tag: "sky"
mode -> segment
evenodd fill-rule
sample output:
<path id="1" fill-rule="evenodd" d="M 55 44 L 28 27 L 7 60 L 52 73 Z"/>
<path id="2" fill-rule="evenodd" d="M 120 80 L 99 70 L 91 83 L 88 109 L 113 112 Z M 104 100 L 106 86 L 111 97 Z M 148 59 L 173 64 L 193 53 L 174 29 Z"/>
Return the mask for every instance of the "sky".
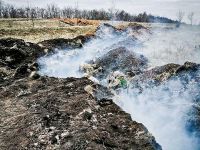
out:
<path id="1" fill-rule="evenodd" d="M 106 9 L 111 8 L 113 4 L 115 4 L 115 8 L 118 9 L 122 9 L 132 14 L 137 14 L 145 11 L 154 15 L 162 16 L 167 17 L 173 19 L 177 19 L 177 11 L 181 11 L 185 12 L 184 22 L 188 22 L 187 16 L 190 12 L 194 12 L 194 23 L 199 25 L 200 21 L 200 0 L 2 0 L 7 3 L 14 4 L 17 6 L 27 6 L 29 2 L 30 6 L 35 6 L 44 7 L 48 5 L 46 4 L 55 4 L 60 7 L 69 7 L 67 6 L 75 7 L 76 2 L 78 1 L 78 4 L 79 8 L 84 9 L 102 9 L 100 8 Z"/>

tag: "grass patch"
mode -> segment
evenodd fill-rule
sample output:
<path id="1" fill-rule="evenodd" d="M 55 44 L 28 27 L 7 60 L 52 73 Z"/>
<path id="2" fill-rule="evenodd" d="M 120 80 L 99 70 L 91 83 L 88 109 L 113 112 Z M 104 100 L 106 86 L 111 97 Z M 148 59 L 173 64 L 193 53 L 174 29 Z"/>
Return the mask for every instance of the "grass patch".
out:
<path id="1" fill-rule="evenodd" d="M 73 38 L 79 35 L 94 34 L 95 30 L 96 32 L 97 25 L 71 26 L 57 19 L 48 19 L 50 20 L 45 19 L 41 20 L 34 20 L 34 27 L 31 20 L 21 19 L 12 19 L 14 20 L 8 19 L 4 19 L 0 20 L 0 38 L 13 38 L 22 39 L 26 41 L 26 42 L 30 42 L 37 43 L 45 40 L 59 38 Z"/>

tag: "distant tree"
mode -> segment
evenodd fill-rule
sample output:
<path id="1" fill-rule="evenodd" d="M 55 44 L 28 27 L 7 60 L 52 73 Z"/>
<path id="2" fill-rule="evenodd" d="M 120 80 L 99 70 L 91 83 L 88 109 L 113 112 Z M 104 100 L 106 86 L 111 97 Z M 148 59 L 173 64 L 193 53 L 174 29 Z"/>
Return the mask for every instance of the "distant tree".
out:
<path id="1" fill-rule="evenodd" d="M 42 8 L 40 10 L 39 8 L 40 17 L 43 18 L 45 17 L 45 10 L 46 9 Z"/>
<path id="2" fill-rule="evenodd" d="M 9 9 L 7 5 L 3 7 L 2 12 L 2 17 L 5 18 L 9 18 Z"/>
<path id="3" fill-rule="evenodd" d="M 54 18 L 60 18 L 59 8 L 54 4 L 51 5 L 51 9 L 53 17 Z"/>
<path id="4" fill-rule="evenodd" d="M 179 23 L 181 23 L 185 14 L 183 11 L 179 11 L 177 14 L 177 18 Z"/>
<path id="5" fill-rule="evenodd" d="M 115 19 L 116 15 L 116 2 L 117 1 L 113 0 L 111 2 L 111 7 L 109 9 L 110 14 L 110 18 L 111 20 L 115 20 L 116 18 Z"/>
<path id="6" fill-rule="evenodd" d="M 75 8 L 74 9 L 76 21 L 76 26 L 78 23 L 78 16 L 79 10 L 78 12 L 79 6 L 78 0 L 76 0 L 75 4 Z"/>
<path id="7" fill-rule="evenodd" d="M 0 1 L 0 18 L 2 18 L 3 5 L 3 1 L 1 0 Z"/>
<path id="8" fill-rule="evenodd" d="M 17 11 L 14 7 L 13 5 L 8 5 L 9 10 L 9 14 L 10 18 L 17 18 Z"/>
<path id="9" fill-rule="evenodd" d="M 33 29 L 35 25 L 34 20 L 36 18 L 37 18 L 36 8 L 31 8 L 30 13 L 32 25 Z"/>
<path id="10" fill-rule="evenodd" d="M 125 17 L 126 13 L 123 9 L 122 11 L 118 11 L 118 13 L 116 15 L 116 19 L 120 21 L 121 20 L 125 20 Z"/>
<path id="11" fill-rule="evenodd" d="M 22 8 L 18 8 L 20 9 L 17 9 L 17 18 L 26 18 L 25 11 L 26 10 Z"/>
<path id="12" fill-rule="evenodd" d="M 48 18 L 60 18 L 60 11 L 58 7 L 54 4 L 49 4 L 51 5 L 47 5 L 47 8 Z"/>
<path id="13" fill-rule="evenodd" d="M 73 9 L 70 7 L 66 8 L 65 7 L 62 11 L 63 17 L 66 18 L 72 18 L 72 16 L 74 13 Z"/>
<path id="14" fill-rule="evenodd" d="M 83 10 L 82 13 L 82 18 L 86 19 L 89 18 L 88 13 L 88 11 L 87 10 Z"/>
<path id="15" fill-rule="evenodd" d="M 185 14 L 184 12 L 179 10 L 179 12 L 177 14 L 177 21 L 178 21 L 176 25 L 176 27 L 180 27 L 180 25 L 182 21 Z"/>
<path id="16" fill-rule="evenodd" d="M 47 5 L 47 8 L 31 7 L 29 4 L 29 0 L 27 0 L 27 7 L 23 8 L 24 7 L 18 8 L 17 8 L 12 5 L 5 4 L 2 0 L 0 0 L 0 17 L 3 18 L 27 18 L 27 20 L 31 19 L 33 28 L 34 26 L 34 19 L 39 18 L 61 18 L 59 17 L 68 18 L 76 18 L 76 24 L 78 24 L 78 18 L 92 19 L 97 20 L 109 20 L 128 21 L 149 22 L 153 22 L 172 23 L 176 23 L 178 22 L 164 17 L 162 17 L 149 15 L 145 12 L 138 15 L 133 15 L 123 10 L 117 10 L 116 7 L 116 0 L 112 0 L 111 7 L 108 11 L 102 10 L 104 9 L 98 10 L 81 10 L 79 9 L 78 0 L 76 0 L 75 7 L 73 8 L 70 7 L 61 9 L 54 4 Z M 183 21 L 182 20 L 183 15 L 180 15 L 183 13 L 179 13 L 179 22 Z"/>
<path id="17" fill-rule="evenodd" d="M 141 13 L 134 19 L 138 22 L 149 22 L 147 13 L 145 11 L 144 13 Z"/>
<path id="18" fill-rule="evenodd" d="M 190 22 L 191 26 L 193 23 L 194 12 L 192 12 L 188 14 L 188 18 Z"/>

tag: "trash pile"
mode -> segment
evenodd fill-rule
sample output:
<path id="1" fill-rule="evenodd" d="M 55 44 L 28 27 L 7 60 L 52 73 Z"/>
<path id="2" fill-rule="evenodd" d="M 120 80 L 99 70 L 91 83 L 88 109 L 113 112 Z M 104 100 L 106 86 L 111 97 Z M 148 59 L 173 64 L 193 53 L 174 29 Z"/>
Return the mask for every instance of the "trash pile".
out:
<path id="1" fill-rule="evenodd" d="M 83 77 L 79 78 L 70 77 L 66 78 L 51 77 L 39 75 L 38 72 L 41 66 L 35 60 L 42 56 L 50 57 L 51 49 L 64 44 L 71 46 L 74 45 L 67 43 L 71 40 L 61 40 L 45 41 L 47 47 L 40 47 L 39 45 L 15 39 L 2 39 L 0 42 L 0 114 L 0 150 L 15 149 L 69 149 L 132 149 L 130 148 L 156 150 L 161 148 L 154 138 L 143 125 L 132 120 L 132 118 L 118 106 L 107 96 L 113 95 L 106 88 Z M 95 65 L 83 65 L 82 68 L 90 80 L 101 81 L 93 75 L 103 70 Z M 48 52 L 44 48 L 49 48 Z"/>
<path id="2" fill-rule="evenodd" d="M 134 53 L 130 51 L 124 47 L 120 47 L 109 51 L 109 52 L 100 57 L 95 60 L 88 61 L 90 62 L 81 64 L 79 70 L 84 73 L 84 77 L 86 77 L 90 80 L 97 84 L 100 84 L 108 88 L 113 94 L 113 95 L 117 95 L 122 89 L 127 89 L 130 83 L 136 75 L 142 73 L 142 70 L 146 69 L 147 65 L 147 60 L 144 56 Z"/>

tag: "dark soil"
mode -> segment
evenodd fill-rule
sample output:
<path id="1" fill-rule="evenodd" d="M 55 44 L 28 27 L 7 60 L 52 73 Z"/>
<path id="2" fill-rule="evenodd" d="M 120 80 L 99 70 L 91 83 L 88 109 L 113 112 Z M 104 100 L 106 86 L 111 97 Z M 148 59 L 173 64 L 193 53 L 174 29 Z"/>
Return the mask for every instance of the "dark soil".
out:
<path id="1" fill-rule="evenodd" d="M 99 98 L 93 97 L 84 90 L 85 86 L 90 85 L 97 90 L 106 91 L 106 88 L 99 85 L 95 85 L 89 80 L 85 78 L 78 79 L 74 78 L 61 79 L 57 78 L 52 78 L 44 76 L 42 77 L 37 74 L 39 67 L 35 60 L 39 57 L 47 54 L 43 48 L 35 44 L 27 43 L 22 40 L 12 39 L 4 39 L 0 41 L 0 117 L 0 149 L 4 150 L 27 149 L 89 149 L 123 149 L 148 150 L 161 149 L 161 148 L 154 138 L 143 125 L 132 120 L 130 115 L 126 113 L 109 99 L 100 96 Z"/>

